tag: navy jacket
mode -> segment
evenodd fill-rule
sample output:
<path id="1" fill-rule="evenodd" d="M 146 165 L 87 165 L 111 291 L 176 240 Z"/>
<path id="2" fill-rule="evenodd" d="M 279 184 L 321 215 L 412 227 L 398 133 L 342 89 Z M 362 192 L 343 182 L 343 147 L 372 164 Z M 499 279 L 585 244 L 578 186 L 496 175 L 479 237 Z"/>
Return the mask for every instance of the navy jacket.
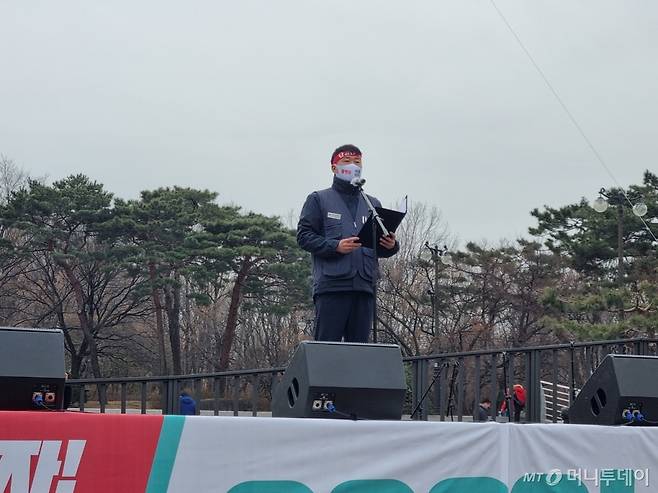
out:
<path id="1" fill-rule="evenodd" d="M 372 293 L 373 278 L 378 277 L 378 257 L 389 257 L 395 254 L 399 249 L 397 242 L 394 248 L 390 250 L 378 246 L 375 253 L 373 249 L 362 247 L 347 255 L 341 254 L 336 251 L 340 239 L 356 236 L 368 217 L 368 209 L 357 188 L 353 187 L 350 183 L 335 178 L 331 188 L 314 192 L 308 196 L 302 210 L 297 230 L 297 240 L 300 247 L 312 254 L 313 266 L 313 296 L 328 292 L 343 292 L 356 291 Z M 369 197 L 374 206 L 382 206 L 375 197 Z"/>
<path id="2" fill-rule="evenodd" d="M 180 415 L 196 415 L 196 403 L 194 399 L 188 395 L 184 394 L 179 396 L 180 410 Z"/>

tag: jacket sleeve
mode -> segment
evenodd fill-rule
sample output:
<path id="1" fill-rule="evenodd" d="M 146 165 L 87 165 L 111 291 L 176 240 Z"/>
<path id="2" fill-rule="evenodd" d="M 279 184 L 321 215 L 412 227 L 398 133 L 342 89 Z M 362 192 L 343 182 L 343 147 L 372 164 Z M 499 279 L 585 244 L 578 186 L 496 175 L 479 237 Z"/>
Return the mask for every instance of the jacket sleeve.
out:
<path id="1" fill-rule="evenodd" d="M 380 258 L 387 258 L 391 257 L 399 252 L 400 246 L 398 241 L 396 239 L 395 245 L 391 250 L 387 249 L 378 244 L 377 247 L 377 256 Z"/>
<path id="2" fill-rule="evenodd" d="M 308 196 L 302 210 L 297 228 L 297 243 L 303 249 L 317 256 L 327 258 L 341 256 L 336 250 L 338 246 L 339 241 L 334 239 L 327 239 L 324 235 L 324 223 L 320 206 L 319 200 L 315 192 Z"/>
<path id="3" fill-rule="evenodd" d="M 395 245 L 391 250 L 387 249 L 378 244 L 377 247 L 377 258 L 387 258 L 391 257 L 399 252 L 400 246 L 398 241 L 396 239 Z M 381 203 L 378 199 L 369 196 L 372 202 L 375 207 L 382 207 Z"/>

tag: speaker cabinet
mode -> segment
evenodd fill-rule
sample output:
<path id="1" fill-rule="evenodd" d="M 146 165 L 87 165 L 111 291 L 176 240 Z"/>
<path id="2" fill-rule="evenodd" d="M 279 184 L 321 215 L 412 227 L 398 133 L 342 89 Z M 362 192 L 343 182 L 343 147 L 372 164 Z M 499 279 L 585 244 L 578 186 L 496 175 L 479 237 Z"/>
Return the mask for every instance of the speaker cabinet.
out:
<path id="1" fill-rule="evenodd" d="M 56 329 L 0 328 L 0 410 L 30 410 L 61 409 L 63 404 L 65 375 L 64 342 L 62 330 Z"/>
<path id="2" fill-rule="evenodd" d="M 399 347 L 395 345 L 319 342 L 304 341 L 298 346 L 284 375 L 273 393 L 272 414 L 276 417 L 367 419 L 400 420 L 406 392 L 406 385 L 401 353 Z"/>
<path id="3" fill-rule="evenodd" d="M 570 423 L 581 424 L 617 425 L 629 422 L 624 416 L 626 411 L 632 412 L 639 412 L 650 421 L 658 422 L 658 357 L 646 356 L 616 355 L 607 355 L 596 370 L 585 384 L 575 400 L 568 413 Z"/>

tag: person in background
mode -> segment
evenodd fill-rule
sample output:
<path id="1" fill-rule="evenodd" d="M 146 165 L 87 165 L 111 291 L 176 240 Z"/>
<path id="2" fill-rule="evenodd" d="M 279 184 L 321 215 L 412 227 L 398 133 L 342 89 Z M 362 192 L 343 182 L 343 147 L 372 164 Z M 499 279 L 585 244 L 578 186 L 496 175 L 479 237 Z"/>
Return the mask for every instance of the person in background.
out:
<path id="1" fill-rule="evenodd" d="M 179 399 L 179 409 L 181 415 L 196 415 L 196 403 L 194 399 L 190 396 L 188 392 L 184 390 L 181 393 Z"/>
<path id="2" fill-rule="evenodd" d="M 490 411 L 492 404 L 491 400 L 489 398 L 485 398 L 481 400 L 478 408 L 477 421 L 484 422 L 489 421 L 490 417 Z"/>
<path id="3" fill-rule="evenodd" d="M 503 415 L 509 415 L 509 412 L 507 408 L 507 399 L 513 399 L 514 415 L 514 422 L 520 422 L 520 417 L 521 413 L 525 407 L 526 403 L 526 391 L 524 387 L 520 384 L 513 384 L 513 391 L 511 395 L 509 393 L 509 389 L 507 389 L 507 394 L 505 399 L 504 399 L 500 410 Z"/>

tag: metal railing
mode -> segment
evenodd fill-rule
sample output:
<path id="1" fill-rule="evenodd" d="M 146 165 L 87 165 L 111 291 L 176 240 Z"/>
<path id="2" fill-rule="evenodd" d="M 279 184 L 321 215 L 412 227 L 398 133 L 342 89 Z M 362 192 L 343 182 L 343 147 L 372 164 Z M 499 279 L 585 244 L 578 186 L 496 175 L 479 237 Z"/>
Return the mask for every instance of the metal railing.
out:
<path id="1" fill-rule="evenodd" d="M 406 362 L 411 365 L 412 382 L 410 386 L 411 405 L 416 406 L 430 384 L 429 374 L 435 381 L 431 402 L 422 404 L 418 419 L 453 419 L 458 421 L 477 418 L 478 403 L 486 396 L 491 400 L 490 417 L 494 418 L 504 399 L 506 389 L 511 389 L 517 382 L 526 388 L 527 396 L 522 419 L 531 422 L 542 422 L 545 411 L 541 380 L 551 380 L 553 396 L 558 393 L 558 382 L 568 382 L 568 393 L 572 401 L 577 389 L 582 386 L 606 355 L 612 353 L 646 355 L 656 355 L 657 339 L 637 338 L 502 349 L 474 351 L 406 358 Z M 510 415 L 514 416 L 514 400 L 509 398 Z M 551 415 L 551 422 L 557 422 L 559 417 L 556 412 Z"/>
<path id="2" fill-rule="evenodd" d="M 197 411 L 212 411 L 214 415 L 229 411 L 236 416 L 245 408 L 245 395 L 249 396 L 248 406 L 253 416 L 257 415 L 262 400 L 260 396 L 265 385 L 269 390 L 265 392 L 271 397 L 271 392 L 277 381 L 277 377 L 285 371 L 284 367 L 185 375 L 68 380 L 66 384 L 72 387 L 72 403 L 82 411 L 101 412 L 119 412 L 123 414 L 130 412 L 168 414 L 179 414 L 179 394 L 186 389 L 197 403 Z M 245 394 L 246 385 L 251 389 Z M 107 396 L 105 400 L 98 398 L 103 395 Z"/>
<path id="3" fill-rule="evenodd" d="M 545 416 L 548 421 L 562 422 L 563 420 L 561 413 L 570 407 L 571 403 L 571 396 L 569 386 L 552 382 L 541 380 L 541 386 L 543 391 L 545 402 Z M 575 394 L 577 395 L 579 390 L 576 389 Z"/>
<path id="4" fill-rule="evenodd" d="M 477 419 L 478 405 L 485 396 L 491 400 L 490 416 L 494 419 L 504 399 L 505 391 L 517 383 L 523 384 L 527 393 L 527 401 L 522 413 L 522 421 L 539 422 L 545 419 L 558 423 L 560 416 L 546 405 L 549 400 L 546 396 L 568 397 L 572 402 L 577 388 L 581 387 L 605 356 L 611 353 L 649 355 L 658 355 L 658 339 L 637 338 L 528 347 L 437 354 L 404 358 L 408 390 L 404 409 L 407 416 L 417 409 L 413 419 L 443 421 L 447 419 L 461 421 Z M 270 368 L 187 375 L 70 380 L 66 383 L 72 388 L 73 404 L 82 411 L 101 412 L 179 414 L 179 393 L 185 389 L 197 402 L 197 413 L 215 415 L 269 415 L 272 392 L 286 367 Z M 514 401 L 509 399 L 510 415 L 514 416 Z"/>

